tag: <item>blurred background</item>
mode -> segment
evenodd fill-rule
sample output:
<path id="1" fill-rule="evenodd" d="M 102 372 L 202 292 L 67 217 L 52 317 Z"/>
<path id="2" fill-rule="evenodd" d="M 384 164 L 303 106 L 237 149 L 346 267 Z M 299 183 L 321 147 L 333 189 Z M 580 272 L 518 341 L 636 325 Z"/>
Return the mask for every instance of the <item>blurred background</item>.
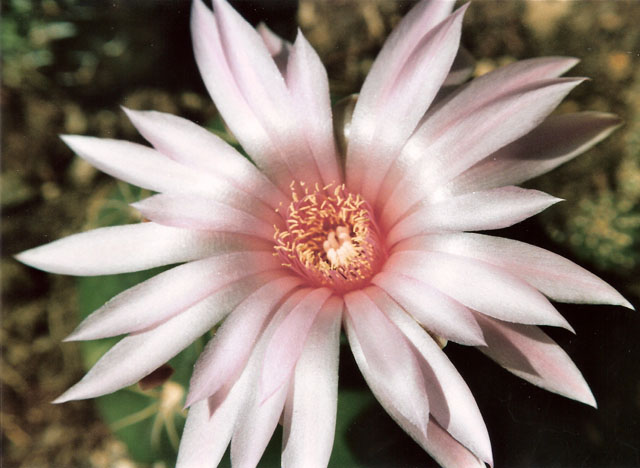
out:
<path id="1" fill-rule="evenodd" d="M 142 141 L 118 106 L 165 111 L 180 115 L 220 133 L 224 128 L 198 74 L 191 51 L 188 0 L 87 1 L 73 0 L 2 0 L 2 167 L 1 178 L 2 240 L 1 415 L 2 444 L 1 467 L 171 467 L 175 459 L 174 441 L 184 422 L 181 400 L 192 364 L 204 339 L 171 362 L 175 373 L 169 382 L 148 391 L 133 387 L 102 399 L 53 405 L 49 402 L 78 380 L 110 343 L 60 343 L 82 318 L 114 294 L 145 277 L 138 275 L 85 279 L 45 274 L 21 265 L 11 257 L 18 252 L 76 232 L 100 226 L 137 221 L 127 204 L 143 195 L 140 191 L 102 174 L 74 156 L 57 135 L 69 133 Z M 533 243 L 568 257 L 609 281 L 638 307 L 640 300 L 640 1 L 494 1 L 474 1 L 465 18 L 462 43 L 476 58 L 476 76 L 515 60 L 546 55 L 568 55 L 582 59 L 571 74 L 593 78 L 573 91 L 557 112 L 596 110 L 617 113 L 626 124 L 588 153 L 528 185 L 567 199 L 539 216 L 499 234 Z M 445 350 L 468 382 L 488 425 L 497 467 L 640 467 L 640 327 L 637 313 L 618 307 L 557 305 L 576 329 L 576 337 L 563 330 L 548 330 L 580 367 L 600 404 L 597 410 L 543 391 L 511 376 L 475 351 L 450 344 Z M 231 2 L 252 24 L 262 21 L 283 37 L 293 41 L 298 24 L 320 55 L 329 73 L 334 100 L 357 92 L 381 44 L 412 2 L 375 0 L 275 1 Z M 345 345 L 341 351 L 339 418 L 332 467 L 402 467 L 433 466 L 431 459 L 401 431 L 372 399 Z M 278 466 L 280 437 L 276 435 L 265 456 L 264 466 Z"/>

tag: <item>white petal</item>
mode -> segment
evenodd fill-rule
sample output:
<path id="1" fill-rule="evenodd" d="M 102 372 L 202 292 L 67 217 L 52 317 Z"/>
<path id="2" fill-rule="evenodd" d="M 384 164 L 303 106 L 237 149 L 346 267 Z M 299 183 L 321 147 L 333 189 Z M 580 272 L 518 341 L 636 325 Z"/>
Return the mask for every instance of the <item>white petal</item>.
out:
<path id="1" fill-rule="evenodd" d="M 283 319 L 298 305 L 311 290 L 307 288 L 295 292 L 285 301 L 267 327 L 252 354 L 249 365 L 256 366 L 256 376 L 234 432 L 231 447 L 231 459 L 233 468 L 254 468 L 258 463 L 280 418 L 284 405 L 289 387 L 288 383 L 280 387 L 272 397 L 265 401 L 260 397 L 258 381 L 265 355 L 266 348 Z"/>
<path id="2" fill-rule="evenodd" d="M 138 271 L 160 266 L 194 260 L 220 253 L 243 250 L 249 251 L 272 250 L 272 244 L 252 237 L 222 233 L 209 233 L 164 226 L 149 222 L 129 225 L 101 228 L 73 235 L 21 253 L 15 256 L 19 261 L 39 269 L 56 273 L 83 276 L 105 275 Z"/>
<path id="3" fill-rule="evenodd" d="M 342 175 L 339 166 L 337 151 L 334 139 L 333 126 L 328 80 L 325 68 L 317 54 L 300 31 L 299 31 L 289 59 L 287 70 L 287 82 L 298 117 L 302 121 L 304 133 L 325 185 L 332 182 L 338 184 L 342 182 Z"/>
<path id="4" fill-rule="evenodd" d="M 474 260 L 437 252 L 401 251 L 393 253 L 385 265 L 385 270 L 395 271 L 420 280 L 438 289 L 466 306 L 493 317 L 512 322 L 558 326 L 573 331 L 571 327 L 542 294 L 523 281 L 499 268 Z"/>
<path id="5" fill-rule="evenodd" d="M 546 80 L 557 77 L 578 63 L 577 59 L 562 57 L 545 57 L 516 62 L 500 68 L 473 80 L 437 102 L 427 113 L 423 119 L 424 123 L 432 126 L 441 121 L 450 112 L 457 109 L 460 116 L 476 106 L 484 107 L 501 96 L 510 93 L 519 88 L 531 85 L 542 80 Z M 405 173 L 405 168 L 415 166 L 415 160 L 425 155 L 419 151 L 412 152 L 404 149 L 387 174 L 379 194 L 379 199 L 386 201 Z M 427 143 L 431 140 L 423 135 L 422 142 Z"/>
<path id="6" fill-rule="evenodd" d="M 334 296 L 327 302 L 318 316 L 307 339 L 304 350 L 297 364 L 289 396 L 286 403 L 283 418 L 284 435 L 283 440 L 282 467 L 293 468 L 303 466 L 311 468 L 322 468 L 328 465 L 334 439 L 336 418 L 338 391 L 338 371 L 340 336 L 343 303 L 342 299 Z"/>
<path id="7" fill-rule="evenodd" d="M 457 96 L 465 95 L 466 99 L 459 103 L 454 99 L 433 115 L 427 117 L 404 148 L 401 155 L 396 161 L 397 172 L 401 174 L 395 190 L 392 190 L 382 214 L 382 223 L 386 225 L 395 221 L 418 200 L 431 197 L 437 189 L 485 157 L 529 132 L 541 122 L 582 79 L 574 78 L 558 78 L 537 82 L 508 92 L 487 103 L 479 104 L 474 96 L 468 96 L 462 92 Z"/>
<path id="8" fill-rule="evenodd" d="M 378 286 L 390 295 L 409 313 L 428 330 L 448 340 L 467 345 L 475 345 L 484 344 L 484 340 L 480 329 L 471 311 L 466 307 L 428 284 L 395 272 L 382 271 L 372 279 L 372 283 Z"/>
<path id="9" fill-rule="evenodd" d="M 170 114 L 153 111 L 137 111 L 124 108 L 127 115 L 138 130 L 158 151 L 183 164 L 227 179 L 238 189 L 249 193 L 265 201 L 273 208 L 277 208 L 280 202 L 285 200 L 284 195 L 253 165 L 243 156 L 231 146 L 220 138 L 198 125 L 187 120 Z"/>
<path id="10" fill-rule="evenodd" d="M 274 224 L 281 221 L 273 210 L 248 201 L 247 206 L 243 203 L 236 207 L 200 196 L 186 195 L 160 194 L 132 204 L 145 218 L 160 224 L 190 229 L 207 231 L 235 233 L 255 236 L 272 242 L 274 234 Z"/>
<path id="11" fill-rule="evenodd" d="M 561 200 L 540 191 L 523 189 L 516 187 L 501 187 L 494 189 L 474 192 L 445 199 L 434 203 L 424 202 L 420 204 L 408 215 L 393 226 L 387 237 L 387 245 L 392 246 L 398 241 L 421 234 L 425 234 L 446 231 L 478 231 L 505 228 L 522 221 L 542 211 Z"/>
<path id="12" fill-rule="evenodd" d="M 210 415 L 209 407 L 207 400 L 200 401 L 192 406 L 189 410 L 186 422 L 180 443 L 176 468 L 213 467 L 218 465 L 223 457 L 230 440 L 237 416 L 241 408 L 242 398 L 234 398 L 230 395 L 214 415 Z M 238 397 L 241 392 L 235 392 Z"/>
<path id="13" fill-rule="evenodd" d="M 346 162 L 349 187 L 353 190 L 358 191 L 371 203 L 375 203 L 379 186 L 389 166 L 416 127 L 443 83 L 453 62 L 459 44 L 463 14 L 468 6 L 464 6 L 434 27 L 422 29 L 425 18 L 421 16 L 437 8 L 450 9 L 451 2 L 420 4 L 407 16 L 388 40 L 366 79 L 355 107 L 351 123 L 349 143 Z M 415 41 L 409 44 L 408 39 L 415 35 Z"/>
<path id="14" fill-rule="evenodd" d="M 249 290 L 244 282 L 240 281 L 218 292 L 178 315 L 152 329 L 125 337 L 109 350 L 80 381 L 55 400 L 55 404 L 72 400 L 92 398 L 113 392 L 137 382 L 173 357 L 216 324 L 256 287 L 252 280 Z"/>
<path id="15" fill-rule="evenodd" d="M 595 399 L 581 373 L 566 353 L 556 343 L 537 327 L 503 322 L 478 314 L 478 321 L 486 337 L 487 345 L 477 348 L 510 372 L 540 387 L 550 391 L 584 403 L 596 407 Z"/>
<path id="16" fill-rule="evenodd" d="M 347 325 L 346 330 L 348 334 L 350 346 L 356 361 L 369 386 L 384 408 L 395 421 L 425 450 L 441 465 L 448 468 L 485 468 L 485 464 L 476 457 L 430 417 L 426 426 L 426 432 L 413 421 L 413 417 L 405 415 L 395 403 L 393 399 L 380 397 L 385 394 L 387 384 L 384 380 L 377 378 L 376 374 L 367 367 L 366 358 L 357 336 L 353 333 L 349 334 L 350 329 Z"/>
<path id="17" fill-rule="evenodd" d="M 415 347 L 424 360 L 423 371 L 430 403 L 430 411 L 435 420 L 465 446 L 492 466 L 491 446 L 485 424 L 472 394 L 461 376 L 445 354 L 429 335 L 409 315 L 384 293 L 379 288 L 369 288 L 366 292 Z"/>
<path id="18" fill-rule="evenodd" d="M 318 288 L 311 291 L 284 319 L 274 333 L 265 353 L 264 364 L 261 374 L 259 397 L 263 401 L 268 399 L 283 385 L 290 380 L 296 363 L 304 348 L 304 344 L 315 320 L 323 305 L 333 292 L 327 288 Z"/>
<path id="19" fill-rule="evenodd" d="M 487 157 L 451 181 L 444 189 L 450 193 L 462 193 L 507 185 L 516 185 L 547 172 L 581 154 L 608 136 L 622 124 L 620 118 L 612 114 L 597 112 L 583 112 L 574 114 L 552 115 L 531 132 Z"/>
<path id="20" fill-rule="evenodd" d="M 475 60 L 469 51 L 465 47 L 460 47 L 452 65 L 451 69 L 442 87 L 454 88 L 462 84 L 472 75 L 475 65 Z"/>
<path id="21" fill-rule="evenodd" d="M 273 58 L 276 65 L 283 76 L 286 76 L 287 66 L 292 47 L 292 44 L 279 36 L 275 33 L 265 24 L 261 22 L 256 28 L 269 52 Z"/>
<path id="22" fill-rule="evenodd" d="M 220 196 L 220 192 L 233 193 L 228 183 L 209 174 L 197 171 L 165 157 L 154 149 L 132 142 L 75 135 L 62 135 L 62 139 L 75 153 L 100 170 L 119 179 L 140 187 L 159 192 L 208 194 L 214 197 Z"/>
<path id="23" fill-rule="evenodd" d="M 410 422 L 411 426 L 424 438 L 427 434 L 427 425 L 429 418 L 429 404 L 420 366 L 414 353 L 404 336 L 369 297 L 361 291 L 353 291 L 344 296 L 347 311 L 344 316 L 345 329 L 359 368 L 377 398 L 385 408 L 392 407 Z"/>
<path id="24" fill-rule="evenodd" d="M 225 254 L 185 264 L 161 273 L 117 295 L 85 319 L 66 340 L 69 341 L 98 339 L 146 329 L 168 319 L 200 301 L 214 292 L 244 278 L 268 270 L 280 270 L 278 262 L 270 252 L 242 252 Z M 249 286 L 250 279 L 245 280 Z"/>
<path id="25" fill-rule="evenodd" d="M 286 188 L 293 178 L 286 164 L 281 158 L 275 145 L 243 94 L 230 67 L 223 47 L 219 29 L 213 14 L 201 0 L 195 0 L 192 5 L 191 28 L 195 58 L 203 80 L 218 109 L 229 127 L 242 146 L 267 176 L 282 188 Z"/>
<path id="26" fill-rule="evenodd" d="M 260 367 L 268 339 L 281 316 L 276 318 L 269 326 L 252 351 L 246 365 L 237 379 L 229 384 L 228 388 L 221 400 L 219 396 L 197 402 L 191 407 L 180 445 L 177 464 L 178 468 L 210 467 L 217 466 L 224 454 L 231 438 L 241 412 L 245 411 L 256 388 Z M 302 296 L 294 294 L 284 303 L 283 308 L 295 303 Z"/>
<path id="27" fill-rule="evenodd" d="M 408 250 L 418 250 L 442 252 L 478 260 L 501 268 L 525 281 L 552 299 L 562 302 L 608 304 L 620 305 L 630 308 L 634 307 L 612 287 L 591 273 L 567 259 L 544 249 L 514 240 L 472 233 L 451 233 L 418 237 L 403 241 L 395 247 L 393 251 Z"/>
<path id="28" fill-rule="evenodd" d="M 189 392 L 185 406 L 189 406 L 193 403 L 214 394 L 231 380 L 235 378 L 240 370 L 244 367 L 259 336 L 265 326 L 265 322 L 272 314 L 274 308 L 290 290 L 300 284 L 301 280 L 294 276 L 285 276 L 271 281 L 256 291 L 240 304 L 216 332 L 215 336 L 207 345 L 196 362 L 191 378 Z"/>
<path id="29" fill-rule="evenodd" d="M 306 140 L 290 93 L 263 40 L 251 25 L 247 22 L 228 4 L 222 0 L 213 0 L 214 15 L 229 68 L 243 96 L 269 136 L 277 151 L 280 158 L 288 167 L 295 180 L 303 180 L 309 183 L 321 182 L 317 167 Z M 236 129 L 231 129 L 236 134 Z"/>

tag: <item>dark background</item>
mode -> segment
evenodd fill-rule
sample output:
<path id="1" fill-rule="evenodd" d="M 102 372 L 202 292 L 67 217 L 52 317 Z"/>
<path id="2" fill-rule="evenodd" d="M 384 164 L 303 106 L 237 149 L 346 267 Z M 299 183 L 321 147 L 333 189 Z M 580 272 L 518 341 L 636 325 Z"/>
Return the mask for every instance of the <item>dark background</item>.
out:
<path id="1" fill-rule="evenodd" d="M 6 0 L 2 2 L 2 174 L 2 404 L 2 467 L 134 467 L 125 447 L 101 421 L 92 401 L 53 405 L 49 403 L 84 373 L 79 347 L 60 342 L 78 323 L 75 279 L 34 271 L 12 260 L 13 253 L 95 226 L 97 215 L 116 182 L 74 157 L 56 136 L 64 132 L 141 141 L 118 106 L 172 112 L 207 126 L 216 119 L 216 110 L 206 94 L 192 57 L 188 25 L 190 2 L 181 0 L 141 1 Z M 518 59 L 547 55 L 570 55 L 583 60 L 571 73 L 592 78 L 569 96 L 558 111 L 597 110 L 613 112 L 625 119 L 625 126 L 588 153 L 531 185 L 568 200 L 503 234 L 560 252 L 611 282 L 636 306 L 640 305 L 640 32 L 640 1 L 520 2 L 475 1 L 466 16 L 462 42 L 477 59 L 476 75 Z M 636 312 L 617 307 L 557 305 L 576 329 L 576 337 L 562 330 L 548 331 L 577 362 L 600 404 L 597 410 L 543 391 L 511 376 L 475 351 L 451 344 L 445 349 L 473 391 L 488 426 L 493 445 L 496 466 L 625 467 L 640 466 L 640 328 Z M 327 66 L 335 99 L 357 92 L 372 61 L 391 28 L 410 7 L 410 1 L 325 1 L 234 2 L 250 22 L 264 21 L 277 32 L 292 41 L 298 23 Z M 430 466 L 433 462 L 374 404 L 367 401 L 351 419 L 345 445 L 361 466 L 392 467 Z M 365 386 L 346 346 L 341 353 L 341 388 L 359 395 Z"/>

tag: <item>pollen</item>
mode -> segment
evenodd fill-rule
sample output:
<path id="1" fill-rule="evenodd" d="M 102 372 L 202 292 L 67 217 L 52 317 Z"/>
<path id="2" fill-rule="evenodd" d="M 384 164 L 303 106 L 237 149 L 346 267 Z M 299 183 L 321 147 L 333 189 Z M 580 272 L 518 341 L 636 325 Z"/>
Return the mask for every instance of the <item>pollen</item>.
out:
<path id="1" fill-rule="evenodd" d="M 286 229 L 275 228 L 276 253 L 282 260 L 282 265 L 293 270 L 309 280 L 312 284 L 330 287 L 338 291 L 348 291 L 365 285 L 377 271 L 382 260 L 386 255 L 381 246 L 379 231 L 374 221 L 372 210 L 366 201 L 359 195 L 348 192 L 344 184 L 334 184 L 310 186 L 306 184 L 293 182 L 291 186 L 291 202 L 286 210 Z"/>

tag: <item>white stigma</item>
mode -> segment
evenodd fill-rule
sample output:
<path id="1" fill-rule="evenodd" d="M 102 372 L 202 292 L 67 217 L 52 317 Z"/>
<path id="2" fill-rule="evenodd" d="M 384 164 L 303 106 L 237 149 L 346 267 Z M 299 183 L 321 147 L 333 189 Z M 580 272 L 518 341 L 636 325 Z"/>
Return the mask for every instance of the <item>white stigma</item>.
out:
<path id="1" fill-rule="evenodd" d="M 351 241 L 348 228 L 343 226 L 339 226 L 335 230 L 330 232 L 323 244 L 323 248 L 330 263 L 332 269 L 336 269 L 341 266 L 345 266 L 358 254 Z"/>

